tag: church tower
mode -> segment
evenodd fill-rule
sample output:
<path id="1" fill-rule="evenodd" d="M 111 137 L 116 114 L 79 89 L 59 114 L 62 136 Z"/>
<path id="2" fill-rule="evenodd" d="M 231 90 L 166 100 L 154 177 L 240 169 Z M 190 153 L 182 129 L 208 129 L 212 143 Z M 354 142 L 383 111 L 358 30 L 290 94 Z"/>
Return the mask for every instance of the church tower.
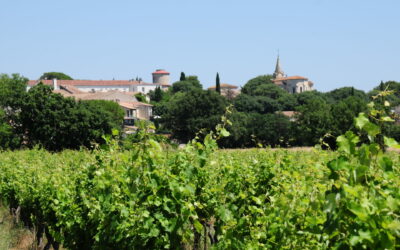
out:
<path id="1" fill-rule="evenodd" d="M 273 74 L 274 79 L 277 79 L 285 77 L 285 75 L 280 66 L 280 59 L 278 54 L 276 65 L 275 72 Z"/>

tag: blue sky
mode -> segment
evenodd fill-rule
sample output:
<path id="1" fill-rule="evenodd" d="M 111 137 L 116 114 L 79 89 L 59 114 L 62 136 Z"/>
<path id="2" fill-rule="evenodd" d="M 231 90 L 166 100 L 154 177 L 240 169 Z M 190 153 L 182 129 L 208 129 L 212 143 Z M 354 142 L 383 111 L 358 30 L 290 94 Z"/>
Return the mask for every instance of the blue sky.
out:
<path id="1" fill-rule="evenodd" d="M 400 1 L 394 0 L 293 0 L 257 1 L 213 0 L 194 1 L 182 0 L 159 1 L 47 0 L 13 0 L 0 3 L 0 73 L 19 73 L 31 79 L 37 79 L 43 72 L 61 71 L 77 79 L 130 79 L 139 76 L 145 81 L 151 81 L 151 72 L 160 67 L 170 72 L 172 81 L 177 81 L 182 70 L 188 75 L 197 75 L 205 88 L 215 83 L 215 76 L 218 71 L 223 82 L 242 86 L 250 79 L 258 75 L 271 74 L 274 69 L 278 48 L 281 56 L 281 66 L 287 75 L 299 75 L 307 77 L 314 82 L 317 90 L 325 92 L 342 86 L 351 86 L 368 91 L 381 81 L 394 80 L 400 81 Z"/>

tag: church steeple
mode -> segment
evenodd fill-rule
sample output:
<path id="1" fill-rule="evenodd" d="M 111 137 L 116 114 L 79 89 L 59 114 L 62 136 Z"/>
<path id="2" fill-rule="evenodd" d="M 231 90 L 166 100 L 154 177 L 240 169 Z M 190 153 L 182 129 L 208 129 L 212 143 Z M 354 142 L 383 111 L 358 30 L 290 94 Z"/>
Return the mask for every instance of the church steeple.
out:
<path id="1" fill-rule="evenodd" d="M 284 73 L 281 68 L 280 65 L 280 60 L 279 55 L 278 53 L 277 59 L 275 71 L 273 74 L 273 76 L 275 79 L 282 78 L 284 77 Z"/>

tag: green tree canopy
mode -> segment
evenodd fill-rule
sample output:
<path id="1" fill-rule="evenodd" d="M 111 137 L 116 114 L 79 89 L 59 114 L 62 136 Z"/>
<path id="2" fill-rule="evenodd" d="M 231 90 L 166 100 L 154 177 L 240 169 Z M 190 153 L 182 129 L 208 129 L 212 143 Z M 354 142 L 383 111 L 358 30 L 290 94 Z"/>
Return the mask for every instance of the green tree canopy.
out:
<path id="1" fill-rule="evenodd" d="M 14 149 L 19 146 L 21 141 L 19 137 L 17 137 L 14 133 L 13 127 L 10 125 L 9 120 L 6 115 L 4 110 L 0 108 L 0 149 L 10 149 L 8 148 Z"/>
<path id="2" fill-rule="evenodd" d="M 250 104 L 256 101 L 264 106 L 259 113 L 272 113 L 278 110 L 293 110 L 297 105 L 297 100 L 294 96 L 272 82 L 272 75 L 266 75 L 262 76 L 259 76 L 250 80 L 246 84 L 242 89 L 242 94 L 246 95 L 245 97 L 240 95 L 235 99 L 240 99 L 234 103 L 239 106 L 238 110 L 243 111 L 247 110 L 241 104 L 240 108 L 240 103 L 244 104 L 243 99 L 249 99 L 254 98 L 254 99 L 251 103 L 249 100 L 245 101 Z M 254 108 L 253 111 L 258 112 L 254 110 Z"/>
<path id="3" fill-rule="evenodd" d="M 332 105 L 332 111 L 331 109 L 333 119 L 332 124 L 332 130 L 335 137 L 345 134 L 346 131 L 354 129 L 354 118 L 357 117 L 360 112 L 365 112 L 367 108 L 367 102 L 365 98 L 366 97 L 350 96 Z"/>
<path id="4" fill-rule="evenodd" d="M 99 110 L 106 115 L 104 118 L 108 124 L 109 124 L 114 128 L 120 130 L 121 130 L 124 118 L 125 113 L 123 109 L 119 104 L 113 101 L 103 100 L 85 100 L 87 101 L 82 101 L 83 104 L 87 105 L 88 108 L 92 110 Z"/>
<path id="5" fill-rule="evenodd" d="M 221 90 L 220 81 L 219 73 L 217 73 L 216 78 L 216 93 L 217 91 L 220 95 L 221 94 Z"/>
<path id="6" fill-rule="evenodd" d="M 73 80 L 73 78 L 68 75 L 65 74 L 61 72 L 46 72 L 38 79 L 43 80 L 49 80 L 53 79 L 66 80 Z"/>
<path id="7" fill-rule="evenodd" d="M 23 77 L 18 74 L 14 74 L 10 76 L 9 76 L 5 74 L 0 74 L 0 107 L 4 108 L 9 107 L 14 107 L 18 103 L 22 102 L 26 93 L 26 90 L 28 79 Z"/>
<path id="8" fill-rule="evenodd" d="M 312 91 L 305 91 L 301 93 L 294 94 L 294 95 L 297 100 L 297 105 L 299 106 L 304 105 L 316 99 L 317 99 L 324 102 L 328 100 L 327 99 L 326 95 L 318 91 L 314 90 Z"/>
<path id="9" fill-rule="evenodd" d="M 183 72 L 181 72 L 180 77 L 180 81 L 185 81 L 186 79 L 185 73 Z"/>
<path id="10" fill-rule="evenodd" d="M 264 84 L 256 87 L 252 94 L 254 96 L 263 96 L 268 97 L 274 99 L 278 99 L 284 96 L 292 95 L 280 87 L 274 84 Z"/>
<path id="11" fill-rule="evenodd" d="M 19 126 L 19 132 L 23 136 L 27 146 L 41 145 L 48 150 L 57 151 L 66 148 L 76 149 L 82 146 L 91 147 L 93 143 L 103 143 L 102 135 L 110 134 L 113 126 L 110 120 L 109 112 L 103 109 L 100 109 L 98 104 L 94 104 L 90 102 L 77 102 L 71 98 L 65 98 L 59 94 L 54 94 L 49 86 L 38 84 L 30 89 L 24 101 L 20 107 L 18 119 L 15 121 Z"/>
<path id="12" fill-rule="evenodd" d="M 245 94 L 252 95 L 259 95 L 259 93 L 256 93 L 258 87 L 266 85 L 273 85 L 274 83 L 272 82 L 273 76 L 271 75 L 261 75 L 249 80 L 243 87 L 241 92 Z"/>
<path id="13" fill-rule="evenodd" d="M 358 90 L 353 87 L 343 87 L 330 91 L 325 94 L 328 99 L 331 103 L 336 103 L 340 102 L 340 101 L 352 96 L 355 97 L 361 98 L 362 99 L 367 100 L 368 98 L 365 92 L 361 90 Z"/>
<path id="14" fill-rule="evenodd" d="M 186 92 L 176 93 L 170 100 L 166 106 L 166 110 L 162 118 L 165 127 L 171 131 L 174 138 L 185 142 L 193 138 L 197 132 L 198 132 L 202 129 L 212 130 L 220 120 L 221 115 L 224 114 L 227 103 L 226 99 L 214 91 L 206 91 L 197 89 Z"/>
<path id="15" fill-rule="evenodd" d="M 188 92 L 197 89 L 202 89 L 202 86 L 197 77 L 198 76 L 189 76 L 183 81 L 179 81 L 172 84 L 172 93 L 183 92 Z"/>
<path id="16" fill-rule="evenodd" d="M 297 110 L 299 113 L 295 126 L 296 128 L 296 132 L 297 144 L 302 145 L 309 146 L 313 146 L 319 142 L 320 138 L 322 138 L 327 134 L 332 134 L 332 126 L 333 118 L 331 112 L 331 106 L 324 100 L 320 98 L 314 98 L 309 100 L 305 104 L 298 107 Z"/>
<path id="17" fill-rule="evenodd" d="M 396 106 L 400 105 L 400 82 L 392 81 L 388 81 L 383 83 L 382 83 L 376 87 L 371 91 L 368 94 L 369 97 L 372 97 L 377 95 L 379 91 L 384 90 L 392 90 L 393 92 L 393 94 L 387 97 L 387 100 L 390 102 L 391 106 Z M 377 100 L 377 103 L 379 103 L 379 100 Z"/>
<path id="18" fill-rule="evenodd" d="M 264 145 L 275 146 L 288 146 L 291 141 L 291 132 L 292 125 L 288 117 L 281 114 L 251 114 L 250 126 L 251 132 L 254 137 L 255 143 L 260 143 Z"/>

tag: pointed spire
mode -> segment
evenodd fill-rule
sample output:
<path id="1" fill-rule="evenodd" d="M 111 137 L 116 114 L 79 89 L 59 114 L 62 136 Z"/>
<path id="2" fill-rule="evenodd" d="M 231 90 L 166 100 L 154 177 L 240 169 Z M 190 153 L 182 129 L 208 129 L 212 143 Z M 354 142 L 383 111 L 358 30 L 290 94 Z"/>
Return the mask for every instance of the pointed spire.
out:
<path id="1" fill-rule="evenodd" d="M 278 53 L 276 65 L 275 71 L 273 75 L 273 76 L 275 79 L 284 77 L 284 73 L 281 68 L 280 65 L 280 60 L 279 53 Z"/>

